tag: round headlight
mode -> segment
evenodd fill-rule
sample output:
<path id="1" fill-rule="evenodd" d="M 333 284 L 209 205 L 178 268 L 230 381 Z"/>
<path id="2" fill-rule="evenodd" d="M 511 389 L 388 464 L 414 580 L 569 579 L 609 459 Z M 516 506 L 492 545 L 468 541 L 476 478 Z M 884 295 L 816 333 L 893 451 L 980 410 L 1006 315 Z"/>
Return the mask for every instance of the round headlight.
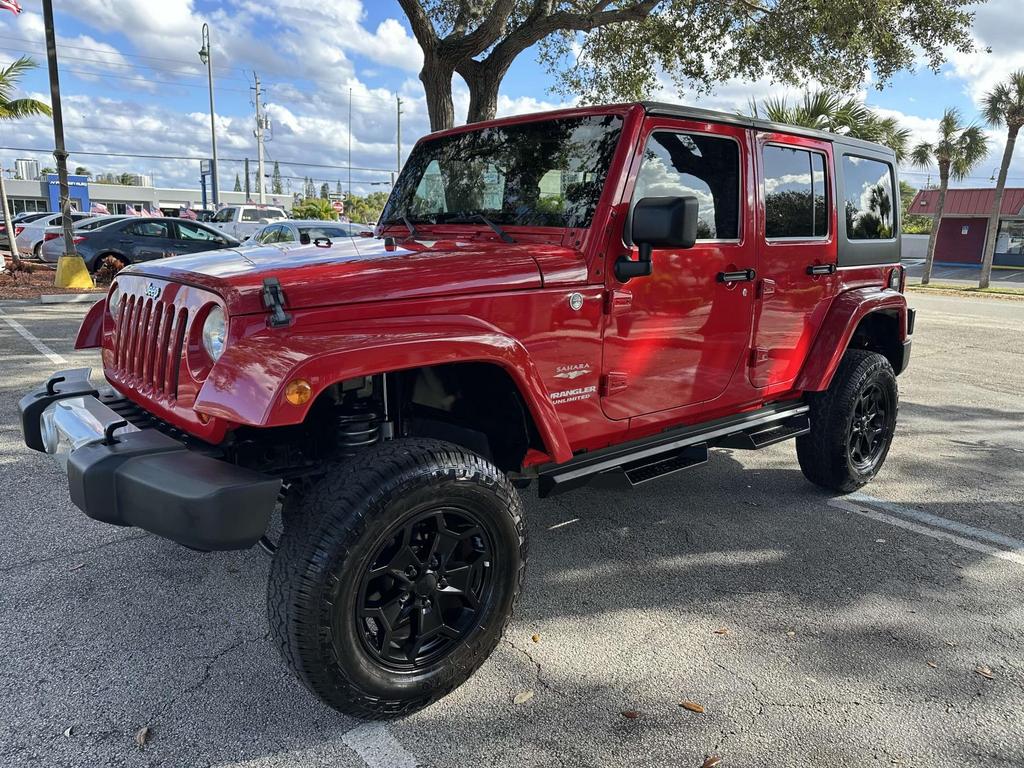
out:
<path id="1" fill-rule="evenodd" d="M 202 344 L 205 350 L 212 360 L 216 361 L 224 351 L 226 334 L 226 326 L 223 310 L 215 305 L 209 312 L 203 326 L 202 333 Z"/>
<path id="2" fill-rule="evenodd" d="M 119 286 L 115 283 L 111 289 L 107 299 L 107 304 L 108 310 L 113 318 L 116 319 L 120 307 L 121 293 Z"/>

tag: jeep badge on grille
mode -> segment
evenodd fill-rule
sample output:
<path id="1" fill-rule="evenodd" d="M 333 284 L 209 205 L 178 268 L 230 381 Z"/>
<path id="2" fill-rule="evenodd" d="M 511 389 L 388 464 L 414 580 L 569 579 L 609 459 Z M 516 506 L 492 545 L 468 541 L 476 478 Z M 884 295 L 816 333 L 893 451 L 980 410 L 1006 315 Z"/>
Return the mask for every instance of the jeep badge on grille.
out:
<path id="1" fill-rule="evenodd" d="M 158 298 L 161 292 L 161 288 L 153 283 L 149 283 L 147 287 L 145 292 L 146 296 L 154 300 Z"/>

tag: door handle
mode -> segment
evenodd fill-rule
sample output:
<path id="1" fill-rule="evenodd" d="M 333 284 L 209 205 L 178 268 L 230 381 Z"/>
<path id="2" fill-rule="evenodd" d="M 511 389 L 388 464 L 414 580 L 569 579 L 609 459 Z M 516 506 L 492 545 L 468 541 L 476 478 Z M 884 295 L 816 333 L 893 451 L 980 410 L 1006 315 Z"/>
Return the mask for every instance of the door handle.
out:
<path id="1" fill-rule="evenodd" d="M 834 264 L 825 264 L 823 265 L 811 265 L 806 268 L 806 273 L 813 276 L 820 275 L 829 275 L 834 274 L 837 270 L 837 266 Z"/>
<path id="2" fill-rule="evenodd" d="M 756 273 L 754 269 L 748 268 L 749 269 L 726 272 L 719 272 L 717 275 L 717 281 L 723 283 L 730 283 L 746 281 L 753 281 L 756 277 Z"/>

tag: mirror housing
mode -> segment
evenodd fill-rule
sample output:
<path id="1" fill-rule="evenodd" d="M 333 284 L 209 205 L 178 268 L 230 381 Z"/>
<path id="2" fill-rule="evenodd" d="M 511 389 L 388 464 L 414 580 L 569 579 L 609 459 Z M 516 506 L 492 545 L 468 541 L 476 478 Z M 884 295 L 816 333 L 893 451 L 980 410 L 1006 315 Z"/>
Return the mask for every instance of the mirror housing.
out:
<path id="1" fill-rule="evenodd" d="M 640 257 L 636 261 L 621 255 L 615 264 L 615 275 L 619 281 L 625 282 L 634 277 L 651 275 L 652 269 L 651 253 L 654 247 L 684 249 L 692 248 L 697 238 L 699 202 L 695 196 L 675 196 L 671 197 L 644 197 L 635 204 L 630 219 L 630 234 L 632 242 L 638 247 Z"/>

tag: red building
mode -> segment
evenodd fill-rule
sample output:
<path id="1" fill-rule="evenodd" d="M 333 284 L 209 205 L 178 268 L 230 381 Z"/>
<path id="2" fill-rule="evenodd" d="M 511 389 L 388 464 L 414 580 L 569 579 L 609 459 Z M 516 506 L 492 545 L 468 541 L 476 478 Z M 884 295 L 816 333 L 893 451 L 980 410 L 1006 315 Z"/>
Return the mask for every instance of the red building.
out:
<path id="1" fill-rule="evenodd" d="M 989 217 L 992 211 L 995 190 L 991 188 L 979 189 L 948 189 L 935 248 L 935 262 L 950 265 L 980 265 L 984 248 Z M 1006 188 L 1002 201 L 994 261 L 994 266 L 1024 268 L 1024 188 Z M 908 213 L 933 216 L 939 193 L 937 189 L 920 190 L 911 203 Z"/>

